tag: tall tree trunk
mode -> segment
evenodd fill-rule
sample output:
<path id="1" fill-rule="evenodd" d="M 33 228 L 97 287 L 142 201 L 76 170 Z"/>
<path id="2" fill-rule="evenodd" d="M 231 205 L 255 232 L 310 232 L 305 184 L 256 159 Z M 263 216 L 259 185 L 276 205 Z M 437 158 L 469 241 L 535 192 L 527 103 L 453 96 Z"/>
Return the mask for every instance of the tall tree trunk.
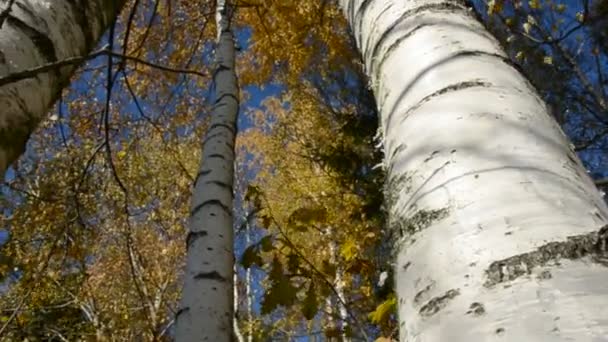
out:
<path id="1" fill-rule="evenodd" d="M 229 11 L 223 0 L 217 0 L 217 19 L 218 39 L 216 51 L 217 68 L 214 75 L 214 81 L 216 96 L 211 122 L 204 141 L 200 168 L 194 185 L 190 229 L 187 239 L 187 260 L 181 304 L 176 317 L 176 341 L 181 342 L 200 341 L 229 342 L 233 336 L 232 330 L 234 313 L 233 296 L 233 226 L 232 213 L 233 201 L 234 149 L 239 98 L 235 68 L 235 53 L 234 40 L 229 21 Z"/>
<path id="2" fill-rule="evenodd" d="M 346 330 L 348 327 L 348 313 L 344 304 L 346 301 L 344 294 L 344 282 L 343 278 L 344 270 L 338 260 L 338 253 L 339 253 L 337 244 L 331 237 L 335 232 L 332 227 L 328 227 L 326 233 L 329 238 L 329 247 L 330 259 L 329 263 L 333 265 L 337 265 L 335 279 L 334 281 L 336 293 L 336 299 L 329 295 L 326 300 L 327 311 L 333 315 L 337 310 L 337 317 L 341 318 L 337 322 L 330 315 L 330 326 L 340 331 L 339 341 L 344 342 L 348 342 L 351 340 L 347 335 Z"/>
<path id="3" fill-rule="evenodd" d="M 253 342 L 253 331 L 252 327 L 253 319 L 253 304 L 252 279 L 251 267 L 248 267 L 245 272 L 245 295 L 246 315 L 246 319 L 248 323 L 247 336 L 247 342 Z M 245 245 L 250 247 L 251 241 L 251 228 L 247 217 L 245 217 L 245 223 L 246 227 L 245 234 Z"/>
<path id="4" fill-rule="evenodd" d="M 359 47 L 380 109 L 387 177 L 386 191 L 391 227 L 395 233 L 396 285 L 399 301 L 400 337 L 401 341 L 493 341 L 500 337 L 503 341 L 589 341 L 608 334 L 608 279 L 606 251 L 608 210 L 562 131 L 550 116 L 536 91 L 510 62 L 498 43 L 473 16 L 462 0 L 340 0 Z"/>
<path id="5" fill-rule="evenodd" d="M 2 0 L 0 7 L 0 79 L 14 73 L 28 70 L 72 57 L 85 55 L 93 48 L 110 23 L 114 20 L 125 1 L 121 0 L 55 0 L 51 1 L 31 0 Z M 67 66 L 62 68 L 39 74 L 35 77 L 6 84 L 0 87 L 0 161 L 0 176 L 4 177 L 7 167 L 23 153 L 27 140 L 32 132 L 55 101 L 75 70 L 75 66 Z"/>

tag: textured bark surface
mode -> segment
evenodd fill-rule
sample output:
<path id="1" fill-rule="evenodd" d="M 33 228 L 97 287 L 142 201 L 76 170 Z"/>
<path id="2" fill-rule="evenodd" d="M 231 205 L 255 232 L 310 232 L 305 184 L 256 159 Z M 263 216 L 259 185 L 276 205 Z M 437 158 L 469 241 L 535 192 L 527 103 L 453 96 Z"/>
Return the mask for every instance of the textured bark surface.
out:
<path id="1" fill-rule="evenodd" d="M 395 233 L 396 287 L 398 292 L 401 341 L 608 341 L 608 254 L 606 250 L 608 211 L 603 200 L 562 132 L 529 82 L 512 66 L 496 40 L 478 23 L 462 1 L 414 0 L 341 0 L 342 5 L 357 41 L 379 106 L 388 181 L 386 189 L 391 227 Z"/>
<path id="2" fill-rule="evenodd" d="M 15 0 L 0 29 L 0 79 L 15 72 L 23 71 L 72 57 L 86 55 L 95 45 L 110 23 L 114 20 L 125 0 Z M 4 176 L 6 168 L 22 154 L 29 136 L 58 97 L 62 88 L 68 83 L 76 66 L 71 66 L 36 75 L 37 77 L 23 80 L 0 87 L 0 175 Z M 3 0 L 0 6 L 3 11 L 11 1 Z"/>
<path id="3" fill-rule="evenodd" d="M 219 33 L 216 55 L 217 68 L 214 75 L 214 81 L 216 96 L 211 122 L 203 143 L 201 166 L 194 185 L 190 229 L 187 239 L 187 260 L 183 291 L 180 306 L 176 319 L 176 342 L 210 341 L 217 342 L 231 341 L 233 334 L 234 305 L 233 300 L 233 221 L 232 216 L 233 198 L 234 148 L 239 100 L 238 86 L 235 71 L 235 52 L 234 41 L 223 0 L 218 2 L 218 29 Z"/>

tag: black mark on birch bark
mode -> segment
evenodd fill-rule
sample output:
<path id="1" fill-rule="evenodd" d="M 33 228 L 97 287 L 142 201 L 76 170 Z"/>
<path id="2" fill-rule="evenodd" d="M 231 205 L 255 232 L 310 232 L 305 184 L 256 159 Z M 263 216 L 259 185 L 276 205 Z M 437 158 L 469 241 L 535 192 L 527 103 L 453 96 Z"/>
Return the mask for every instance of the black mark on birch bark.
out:
<path id="1" fill-rule="evenodd" d="M 423 289 L 416 294 L 414 298 L 414 304 L 418 306 L 428 292 L 435 286 L 435 282 L 434 281 L 429 284 Z"/>
<path id="2" fill-rule="evenodd" d="M 486 312 L 483 304 L 478 302 L 473 302 L 470 306 L 468 312 L 467 310 L 466 314 L 471 314 L 475 316 L 480 316 L 484 314 Z"/>
<path id="3" fill-rule="evenodd" d="M 222 123 L 215 123 L 211 125 L 208 130 L 210 132 L 215 129 L 224 128 L 228 130 L 233 134 L 234 134 L 235 130 L 235 128 L 230 125 Z"/>
<path id="4" fill-rule="evenodd" d="M 375 58 L 381 47 L 399 25 L 403 21 L 412 16 L 428 11 L 449 11 L 452 15 L 457 11 L 470 15 L 466 7 L 464 6 L 462 1 L 457 0 L 448 1 L 439 3 L 433 3 L 416 7 L 416 8 L 406 11 L 391 25 L 386 29 L 378 40 L 374 45 L 371 51 L 371 54 L 367 53 L 365 54 L 372 58 Z"/>
<path id="5" fill-rule="evenodd" d="M 403 121 L 413 112 L 424 105 L 426 103 L 432 100 L 433 98 L 449 93 L 465 89 L 480 87 L 489 87 L 493 85 L 491 83 L 476 79 L 476 80 L 460 82 L 458 83 L 449 85 L 431 94 L 426 96 L 414 105 L 408 109 L 406 113 L 403 115 L 402 120 Z"/>
<path id="6" fill-rule="evenodd" d="M 205 279 L 210 280 L 214 280 L 220 282 L 227 282 L 226 278 L 221 275 L 216 271 L 212 271 L 210 272 L 201 272 L 195 275 L 194 279 L 200 280 Z"/>
<path id="7" fill-rule="evenodd" d="M 513 280 L 525 275 L 529 275 L 535 267 L 541 267 L 553 263 L 558 263 L 560 259 L 576 260 L 585 257 L 589 257 L 594 262 L 608 267 L 608 226 L 605 226 L 598 231 L 586 234 L 568 237 L 565 241 L 550 242 L 530 252 L 517 255 L 491 263 L 486 272 L 486 281 L 483 286 L 490 287 L 505 282 Z"/>
<path id="8" fill-rule="evenodd" d="M 231 195 L 232 193 L 232 186 L 229 184 L 224 182 L 218 181 L 208 181 L 204 183 L 207 184 L 212 184 L 220 187 L 226 190 L 230 191 Z"/>
<path id="9" fill-rule="evenodd" d="M 419 313 L 421 316 L 427 318 L 432 316 L 447 306 L 450 301 L 454 298 L 460 294 L 459 289 L 451 289 L 441 296 L 433 298 L 420 308 Z"/>
<path id="10" fill-rule="evenodd" d="M 51 63 L 57 60 L 54 44 L 48 36 L 32 27 L 27 24 L 19 19 L 13 16 L 9 15 L 6 20 L 6 22 L 28 37 L 32 42 L 40 54 L 45 60 L 47 63 Z"/>
<path id="11" fill-rule="evenodd" d="M 207 231 L 198 231 L 196 232 L 190 232 L 187 234 L 186 241 L 186 247 L 189 248 L 193 242 L 199 238 L 204 237 L 208 235 Z"/>
<path id="12" fill-rule="evenodd" d="M 467 50 L 463 51 L 460 51 L 453 53 L 438 61 L 428 66 L 414 76 L 413 81 L 407 85 L 407 86 L 399 95 L 399 99 L 402 99 L 409 91 L 411 89 L 416 86 L 419 81 L 424 78 L 425 75 L 443 64 L 454 61 L 461 58 L 482 57 L 487 58 L 498 59 L 505 64 L 506 64 L 517 70 L 512 61 L 502 55 L 479 50 Z M 392 122 L 392 119 L 395 114 L 395 110 L 402 101 L 398 100 L 393 106 L 389 113 L 387 120 L 388 123 Z M 376 75 L 376 79 L 378 79 L 378 75 Z"/>
<path id="13" fill-rule="evenodd" d="M 232 213 L 230 209 L 224 204 L 221 201 L 217 200 L 208 200 L 194 207 L 192 211 L 191 216 L 193 216 L 204 207 L 207 206 L 212 205 L 219 206 L 224 212 L 230 216 L 232 215 Z"/>
<path id="14" fill-rule="evenodd" d="M 181 308 L 177 310 L 176 315 L 175 314 L 176 319 L 181 315 L 189 311 L 191 309 L 188 307 L 183 307 L 185 308 Z"/>

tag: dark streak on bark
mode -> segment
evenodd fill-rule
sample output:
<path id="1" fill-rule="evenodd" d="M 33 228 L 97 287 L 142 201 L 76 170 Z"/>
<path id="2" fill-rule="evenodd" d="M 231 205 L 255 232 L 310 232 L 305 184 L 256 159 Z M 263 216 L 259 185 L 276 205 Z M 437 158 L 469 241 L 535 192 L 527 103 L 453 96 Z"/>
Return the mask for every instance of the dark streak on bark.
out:
<path id="1" fill-rule="evenodd" d="M 231 192 L 232 194 L 232 190 L 233 190 L 231 185 L 224 182 L 218 181 L 208 181 L 204 183 L 207 184 L 211 184 L 216 185 L 222 188 Z"/>
<path id="2" fill-rule="evenodd" d="M 551 263 L 558 264 L 560 259 L 576 260 L 585 257 L 591 257 L 592 261 L 608 267 L 608 226 L 605 226 L 598 231 L 586 234 L 568 237 L 565 241 L 550 242 L 530 252 L 517 255 L 501 260 L 493 262 L 486 271 L 487 280 L 484 284 L 485 287 L 490 287 L 504 282 L 511 281 L 519 277 L 531 274 L 533 268 L 547 265 Z"/>
<path id="3" fill-rule="evenodd" d="M 363 42 L 360 40 L 362 39 L 361 32 L 362 26 L 362 22 L 361 18 L 364 16 L 365 12 L 369 6 L 372 2 L 371 0 L 364 0 L 361 4 L 357 9 L 352 16 L 352 22 L 357 24 L 358 26 L 358 39 L 361 45 Z"/>
<path id="4" fill-rule="evenodd" d="M 228 130 L 233 134 L 235 133 L 235 128 L 230 126 L 231 125 L 220 123 L 214 123 L 209 127 L 208 132 L 210 132 L 215 129 L 222 128 L 224 128 Z"/>
<path id="5" fill-rule="evenodd" d="M 461 0 L 453 0 L 452 1 L 439 3 L 433 3 L 420 6 L 404 12 L 393 24 L 386 29 L 372 48 L 370 58 L 375 58 L 381 47 L 401 22 L 412 16 L 428 11 L 451 11 L 449 12 L 461 11 L 464 13 L 469 14 L 468 10 Z M 365 55 L 368 55 L 367 51 Z"/>
<path id="6" fill-rule="evenodd" d="M 403 122 L 411 113 L 419 108 L 434 98 L 448 93 L 470 88 L 481 87 L 489 87 L 493 84 L 479 80 L 473 80 L 471 81 L 467 81 L 461 82 L 454 84 L 449 85 L 431 94 L 426 96 L 417 103 L 408 109 L 402 119 Z"/>
<path id="7" fill-rule="evenodd" d="M 190 248 L 191 245 L 196 239 L 207 236 L 209 232 L 205 231 L 198 231 L 196 232 L 190 232 L 187 234 L 186 241 L 186 245 L 187 249 Z"/>
<path id="8" fill-rule="evenodd" d="M 50 38 L 43 33 L 30 26 L 18 18 L 11 15 L 9 15 L 6 20 L 6 23 L 14 27 L 19 31 L 26 35 L 32 42 L 42 57 L 44 58 L 46 63 L 56 62 L 57 60 L 54 44 L 50 39 Z"/>
<path id="9" fill-rule="evenodd" d="M 189 311 L 190 309 L 189 307 L 186 307 L 178 309 L 175 315 L 175 316 L 177 320 L 177 317 Z"/>
<path id="10" fill-rule="evenodd" d="M 220 102 L 224 102 L 226 98 L 227 99 L 231 99 L 238 103 L 238 98 L 233 94 L 225 93 L 227 94 L 223 94 L 218 97 L 215 102 L 216 105 L 220 104 Z"/>
<path id="11" fill-rule="evenodd" d="M 204 157 L 209 158 L 218 158 L 226 160 L 224 159 L 226 159 L 224 155 L 223 154 L 213 153 L 215 154 L 211 154 L 207 156 Z"/>
<path id="12" fill-rule="evenodd" d="M 485 314 L 486 313 L 485 308 L 483 304 L 478 302 L 473 302 L 470 306 L 468 312 L 467 310 L 466 314 L 471 314 L 475 316 L 480 316 Z"/>
<path id="13" fill-rule="evenodd" d="M 208 143 L 210 140 L 226 135 L 226 133 L 224 132 L 221 132 L 217 133 L 211 134 L 204 138 L 203 145 Z M 225 139 L 231 139 L 228 137 L 222 137 Z"/>
<path id="14" fill-rule="evenodd" d="M 201 177 L 203 177 L 211 173 L 213 171 L 209 169 L 205 170 L 201 170 L 197 175 L 194 184 L 198 184 L 197 183 Z"/>
<path id="15" fill-rule="evenodd" d="M 421 316 L 427 318 L 432 316 L 447 306 L 448 302 L 460 294 L 459 289 L 451 289 L 444 294 L 440 296 L 434 298 L 430 300 L 424 305 L 420 308 L 419 313 Z"/>
<path id="16" fill-rule="evenodd" d="M 391 164 L 391 161 L 401 152 L 407 149 L 407 146 L 404 144 L 399 144 L 393 151 L 389 159 L 389 164 Z"/>
<path id="17" fill-rule="evenodd" d="M 227 280 L 226 278 L 221 275 L 216 271 L 212 271 L 210 272 L 201 272 L 195 275 L 194 279 L 200 280 L 204 279 L 213 280 L 220 282 L 226 282 Z"/>
<path id="18" fill-rule="evenodd" d="M 202 203 L 196 206 L 192 211 L 191 215 L 193 216 L 204 207 L 210 205 L 214 205 L 218 206 L 225 212 L 229 215 L 231 216 L 232 214 L 231 210 L 224 204 L 221 201 L 213 199 L 215 200 L 209 200 Z"/>
<path id="19" fill-rule="evenodd" d="M 416 294 L 414 298 L 414 304 L 417 305 L 422 301 L 423 296 L 427 293 L 434 287 L 435 283 L 436 282 L 432 282 L 429 284 L 423 289 Z"/>
<path id="20" fill-rule="evenodd" d="M 90 26 L 88 14 L 87 7 L 87 2 L 92 0 L 64 0 L 69 4 L 72 11 L 72 15 L 79 27 L 82 31 L 85 42 L 85 47 L 86 51 L 91 50 L 93 46 L 96 42 L 92 31 Z"/>
<path id="21" fill-rule="evenodd" d="M 498 59 L 502 62 L 510 66 L 516 70 L 519 68 L 511 61 L 507 58 L 501 55 L 479 50 L 466 50 L 464 51 L 459 51 L 447 56 L 443 59 L 433 64 L 428 66 L 423 70 L 416 75 L 413 82 L 412 82 L 401 92 L 400 97 L 401 98 L 413 87 L 417 84 L 416 83 L 435 68 L 441 65 L 455 60 L 461 58 L 479 57 L 494 58 Z M 386 121 L 388 122 L 392 122 L 392 119 L 395 114 L 395 110 L 391 110 Z M 397 103 L 393 108 L 397 107 Z"/>

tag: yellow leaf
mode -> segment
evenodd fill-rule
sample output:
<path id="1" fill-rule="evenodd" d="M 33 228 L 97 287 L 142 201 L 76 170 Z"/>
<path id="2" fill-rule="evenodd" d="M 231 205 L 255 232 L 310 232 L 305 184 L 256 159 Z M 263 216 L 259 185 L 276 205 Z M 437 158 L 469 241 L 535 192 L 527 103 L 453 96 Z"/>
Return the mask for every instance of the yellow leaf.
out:
<path id="1" fill-rule="evenodd" d="M 550 56 L 545 56 L 543 59 L 543 63 L 551 65 L 553 64 L 552 61 L 552 57 Z"/>
<path id="2" fill-rule="evenodd" d="M 534 9 L 538 9 L 542 6 L 540 6 L 540 1 L 538 0 L 530 0 L 529 3 L 530 8 Z"/>
<path id="3" fill-rule="evenodd" d="M 499 13 L 502 11 L 503 7 L 503 1 L 501 0 L 491 0 L 488 3 L 487 15 L 491 15 L 495 13 Z"/>
<path id="4" fill-rule="evenodd" d="M 558 4 L 556 8 L 557 12 L 562 13 L 565 11 L 566 7 L 566 5 L 564 4 Z"/>
<path id="5" fill-rule="evenodd" d="M 526 33 L 529 33 L 531 28 L 531 24 L 527 22 L 523 24 L 523 28 Z"/>
<path id="6" fill-rule="evenodd" d="M 515 57 L 516 57 L 516 59 L 520 60 L 524 58 L 524 53 L 523 51 L 519 51 L 519 53 L 518 51 Z"/>
<path id="7" fill-rule="evenodd" d="M 346 261 L 349 261 L 355 258 L 357 250 L 357 246 L 355 241 L 350 239 L 349 239 L 341 246 L 341 250 L 340 252 Z"/>
<path id="8" fill-rule="evenodd" d="M 127 154 L 126 151 L 122 150 L 118 152 L 117 155 L 118 159 L 123 159 L 126 155 Z"/>
<path id="9" fill-rule="evenodd" d="M 373 322 L 371 323 L 379 324 L 385 321 L 389 318 L 390 314 L 394 313 L 396 311 L 397 301 L 395 295 L 391 294 L 388 299 L 376 307 L 376 309 L 367 316 Z"/>
<path id="10" fill-rule="evenodd" d="M 584 14 L 582 12 L 578 12 L 577 11 L 576 16 L 577 21 L 582 22 L 584 21 Z"/>

